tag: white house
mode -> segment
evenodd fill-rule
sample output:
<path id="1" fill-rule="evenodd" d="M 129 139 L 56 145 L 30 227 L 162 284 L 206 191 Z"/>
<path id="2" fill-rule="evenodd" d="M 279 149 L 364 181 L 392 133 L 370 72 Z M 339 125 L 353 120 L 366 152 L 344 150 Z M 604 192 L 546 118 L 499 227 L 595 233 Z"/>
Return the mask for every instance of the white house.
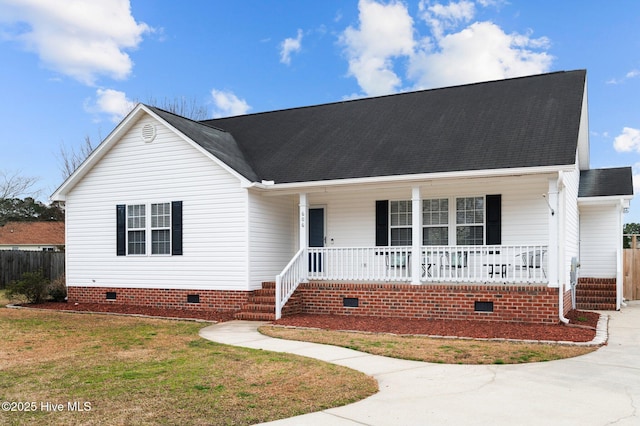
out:
<path id="1" fill-rule="evenodd" d="M 51 197 L 66 203 L 67 286 L 70 301 L 137 304 L 187 309 L 264 310 L 279 317 L 288 300 L 296 312 L 435 318 L 455 318 L 552 323 L 562 320 L 572 305 L 574 283 L 607 282 L 614 288 L 613 305 L 618 309 L 622 301 L 621 253 L 622 215 L 633 195 L 630 168 L 590 170 L 586 70 L 577 70 L 196 122 L 140 103 Z"/>

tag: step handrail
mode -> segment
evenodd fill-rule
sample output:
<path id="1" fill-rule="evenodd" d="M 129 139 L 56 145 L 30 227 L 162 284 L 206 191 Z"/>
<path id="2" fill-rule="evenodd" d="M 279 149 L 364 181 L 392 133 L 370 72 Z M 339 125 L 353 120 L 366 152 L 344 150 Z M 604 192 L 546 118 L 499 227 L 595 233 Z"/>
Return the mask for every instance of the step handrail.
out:
<path id="1" fill-rule="evenodd" d="M 306 268 L 305 255 L 306 250 L 302 247 L 294 256 L 280 274 L 276 276 L 276 283 L 275 290 L 276 294 L 275 301 L 275 320 L 281 319 L 282 309 L 295 291 L 300 283 L 307 279 L 305 271 Z"/>

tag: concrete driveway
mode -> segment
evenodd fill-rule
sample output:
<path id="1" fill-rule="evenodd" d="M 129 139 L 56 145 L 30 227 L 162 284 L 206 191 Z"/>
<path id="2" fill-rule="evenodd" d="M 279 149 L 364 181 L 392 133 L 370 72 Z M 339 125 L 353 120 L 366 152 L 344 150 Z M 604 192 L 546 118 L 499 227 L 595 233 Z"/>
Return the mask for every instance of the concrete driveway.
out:
<path id="1" fill-rule="evenodd" d="M 273 339 L 260 334 L 255 330 L 263 323 L 236 321 L 212 325 L 201 330 L 201 337 L 221 343 L 252 348 L 292 353 L 318 359 L 358 370 L 376 378 L 380 389 L 378 393 L 362 401 L 345 406 L 269 423 L 273 425 L 490 425 L 640 425 L 640 301 L 633 301 L 618 312 L 606 312 L 610 315 L 608 344 L 595 352 L 577 358 L 534 364 L 473 366 L 433 364 L 393 359 L 330 346 Z"/>

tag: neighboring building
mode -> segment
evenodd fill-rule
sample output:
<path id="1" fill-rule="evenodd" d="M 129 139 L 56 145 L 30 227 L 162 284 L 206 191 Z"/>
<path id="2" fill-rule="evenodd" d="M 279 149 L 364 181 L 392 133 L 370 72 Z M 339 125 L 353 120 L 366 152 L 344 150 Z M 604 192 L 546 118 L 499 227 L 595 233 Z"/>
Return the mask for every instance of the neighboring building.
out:
<path id="1" fill-rule="evenodd" d="M 610 283 L 614 292 L 610 307 L 619 308 L 622 301 L 622 215 L 633 195 L 631 168 L 590 170 L 586 71 L 578 70 L 196 122 L 144 104 L 138 105 L 51 197 L 66 203 L 67 279 L 69 301 L 137 304 L 191 309 L 262 310 L 267 303 L 268 317 L 279 316 L 283 307 L 296 312 L 554 323 L 570 309 L 575 280 Z M 262 283 L 276 280 L 276 302 L 263 296 Z M 247 312 L 245 318 L 266 317 Z"/>
<path id="2" fill-rule="evenodd" d="M 59 251 L 64 250 L 65 244 L 65 226 L 64 222 L 58 221 L 47 221 L 43 222 L 8 222 L 4 226 L 0 226 L 0 250 L 51 251 Z"/>

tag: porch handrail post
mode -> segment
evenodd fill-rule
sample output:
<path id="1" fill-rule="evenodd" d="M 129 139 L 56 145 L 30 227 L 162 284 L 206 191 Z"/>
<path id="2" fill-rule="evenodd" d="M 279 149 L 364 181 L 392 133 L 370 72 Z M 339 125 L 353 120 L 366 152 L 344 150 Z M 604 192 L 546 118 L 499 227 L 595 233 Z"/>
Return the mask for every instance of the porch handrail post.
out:
<path id="1" fill-rule="evenodd" d="M 422 234 L 422 212 L 421 205 L 420 188 L 416 186 L 412 188 L 412 257 L 411 266 L 411 283 L 417 285 L 421 283 L 421 267 L 422 263 L 421 246 Z"/>

